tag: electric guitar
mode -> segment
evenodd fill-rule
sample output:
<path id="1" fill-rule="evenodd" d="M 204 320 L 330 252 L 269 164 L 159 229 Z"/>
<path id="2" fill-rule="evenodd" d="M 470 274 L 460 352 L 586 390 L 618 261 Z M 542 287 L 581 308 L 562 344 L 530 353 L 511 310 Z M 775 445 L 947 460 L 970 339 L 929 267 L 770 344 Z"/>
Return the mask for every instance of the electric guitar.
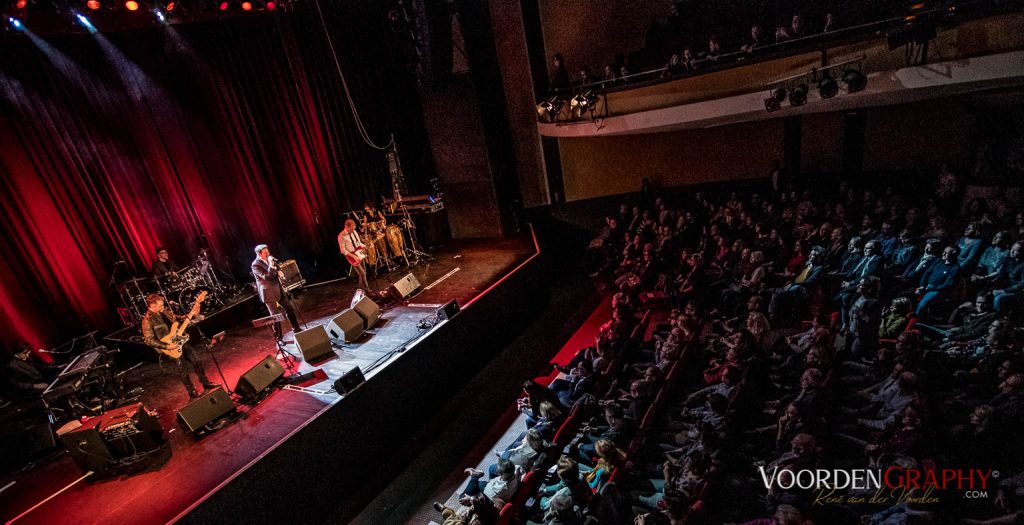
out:
<path id="1" fill-rule="evenodd" d="M 367 255 L 364 246 L 357 247 L 355 252 L 345 254 L 345 256 L 348 261 L 352 266 L 356 266 L 362 263 L 362 261 L 366 259 Z"/>
<path id="2" fill-rule="evenodd" d="M 179 359 L 182 355 L 182 345 L 189 340 L 189 336 L 186 331 L 193 317 L 199 313 L 201 304 L 207 296 L 208 292 L 204 290 L 198 294 L 190 312 L 181 320 L 173 323 L 168 334 L 160 339 L 161 342 L 171 345 L 176 345 L 172 348 L 158 350 L 173 359 Z"/>

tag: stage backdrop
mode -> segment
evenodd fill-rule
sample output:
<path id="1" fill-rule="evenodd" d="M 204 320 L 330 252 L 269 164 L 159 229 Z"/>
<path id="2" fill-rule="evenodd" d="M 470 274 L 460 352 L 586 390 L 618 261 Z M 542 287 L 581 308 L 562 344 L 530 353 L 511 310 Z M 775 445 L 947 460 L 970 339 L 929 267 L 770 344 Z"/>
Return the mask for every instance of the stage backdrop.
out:
<path id="1" fill-rule="evenodd" d="M 116 296 L 109 284 L 114 262 L 125 260 L 129 273 L 148 274 L 155 247 L 166 246 L 178 264 L 188 263 L 200 247 L 208 247 L 218 266 L 250 282 L 247 271 L 256 243 L 267 242 L 279 258 L 299 258 L 307 272 L 338 271 L 336 240 L 344 212 L 391 193 L 390 177 L 383 153 L 365 145 L 357 130 L 317 12 L 300 6 L 297 11 L 105 35 L 68 35 L 40 38 L 0 36 L 0 214 L 0 343 L 28 340 L 35 345 L 52 345 L 87 330 L 116 328 Z M 394 131 L 410 191 L 422 191 L 433 172 L 408 51 L 388 25 L 385 10 L 369 1 L 324 4 L 327 30 L 333 39 L 355 102 L 373 140 L 383 144 Z"/>

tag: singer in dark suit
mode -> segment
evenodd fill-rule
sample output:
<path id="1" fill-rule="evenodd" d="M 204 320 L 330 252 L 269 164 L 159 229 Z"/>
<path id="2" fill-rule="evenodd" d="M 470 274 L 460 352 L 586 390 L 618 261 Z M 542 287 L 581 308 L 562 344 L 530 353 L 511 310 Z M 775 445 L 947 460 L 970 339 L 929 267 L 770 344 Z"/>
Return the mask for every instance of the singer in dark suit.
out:
<path id="1" fill-rule="evenodd" d="M 283 275 L 278 266 L 279 262 L 270 254 L 268 246 L 263 243 L 255 247 L 256 257 L 250 266 L 256 282 L 259 296 L 271 315 L 284 312 L 293 329 L 297 331 L 301 329 L 298 322 L 294 309 L 280 282 Z M 280 340 L 283 335 L 280 323 L 275 323 L 273 328 L 275 336 Z"/>

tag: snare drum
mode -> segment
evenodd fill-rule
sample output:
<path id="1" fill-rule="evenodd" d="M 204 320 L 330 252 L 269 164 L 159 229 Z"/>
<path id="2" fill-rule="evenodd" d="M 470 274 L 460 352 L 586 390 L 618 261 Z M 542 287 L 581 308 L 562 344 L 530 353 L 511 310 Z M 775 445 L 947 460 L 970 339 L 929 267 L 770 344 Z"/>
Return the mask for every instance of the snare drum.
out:
<path id="1" fill-rule="evenodd" d="M 393 257 L 404 257 L 404 253 L 405 243 L 401 228 L 396 225 L 389 225 L 386 232 L 387 242 Z"/>

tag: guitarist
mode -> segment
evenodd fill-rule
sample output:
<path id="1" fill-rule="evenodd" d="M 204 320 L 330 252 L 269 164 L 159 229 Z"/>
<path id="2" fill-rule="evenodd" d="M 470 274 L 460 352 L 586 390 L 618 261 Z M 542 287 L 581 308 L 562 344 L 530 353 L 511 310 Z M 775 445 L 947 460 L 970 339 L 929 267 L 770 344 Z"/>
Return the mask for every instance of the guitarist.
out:
<path id="1" fill-rule="evenodd" d="M 356 230 L 356 224 L 354 220 L 349 219 L 344 222 L 344 228 L 338 236 L 339 249 L 358 276 L 360 288 L 365 291 L 369 290 L 364 260 L 366 255 L 365 250 L 365 246 Z"/>
<path id="2" fill-rule="evenodd" d="M 186 343 L 181 345 L 163 342 L 160 340 L 169 334 L 172 324 L 182 320 L 185 316 L 178 316 L 164 306 L 164 298 L 156 293 L 146 296 L 147 312 L 142 320 L 141 329 L 145 344 L 166 355 L 175 354 L 177 350 L 181 349 L 181 356 L 175 359 L 182 383 L 187 391 L 190 398 L 195 398 L 199 395 L 189 375 L 188 364 L 193 368 L 205 391 L 221 386 L 210 381 L 207 377 L 199 356 L 190 345 Z"/>

